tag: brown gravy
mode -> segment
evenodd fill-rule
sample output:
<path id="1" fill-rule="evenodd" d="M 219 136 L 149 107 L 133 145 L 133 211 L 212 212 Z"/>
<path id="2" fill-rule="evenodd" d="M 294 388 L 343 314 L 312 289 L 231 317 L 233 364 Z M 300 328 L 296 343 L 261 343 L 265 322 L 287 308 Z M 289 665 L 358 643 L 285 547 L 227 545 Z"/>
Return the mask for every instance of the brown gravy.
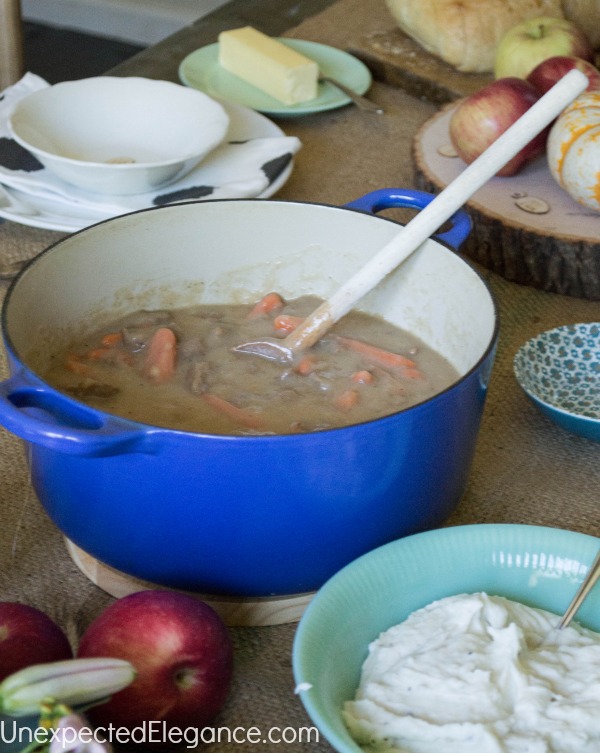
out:
<path id="1" fill-rule="evenodd" d="M 54 356 L 45 377 L 53 386 L 100 410 L 152 425 L 192 432 L 215 434 L 286 434 L 318 431 L 359 423 L 396 412 L 424 400 L 447 387 L 458 378 L 458 373 L 445 359 L 414 336 L 374 316 L 352 310 L 323 339 L 290 366 L 231 350 L 241 343 L 266 336 L 284 337 L 299 319 L 311 313 L 320 301 L 312 296 L 286 301 L 271 293 L 255 305 L 201 305 L 170 310 L 134 312 L 101 329 L 82 336 Z"/>

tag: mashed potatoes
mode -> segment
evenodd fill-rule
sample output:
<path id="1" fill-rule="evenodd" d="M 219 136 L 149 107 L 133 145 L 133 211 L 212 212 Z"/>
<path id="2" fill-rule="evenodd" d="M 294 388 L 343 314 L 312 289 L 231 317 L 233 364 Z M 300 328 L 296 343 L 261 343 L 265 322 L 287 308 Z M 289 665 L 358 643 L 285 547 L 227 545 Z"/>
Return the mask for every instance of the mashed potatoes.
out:
<path id="1" fill-rule="evenodd" d="M 556 615 L 499 597 L 477 594 L 447 597 L 413 613 L 406 621 L 388 630 L 370 645 L 355 699 L 346 703 L 342 714 L 353 738 L 369 751 L 400 751 L 407 753 L 599 753 L 600 749 L 600 634 L 574 625 L 558 632 Z"/>

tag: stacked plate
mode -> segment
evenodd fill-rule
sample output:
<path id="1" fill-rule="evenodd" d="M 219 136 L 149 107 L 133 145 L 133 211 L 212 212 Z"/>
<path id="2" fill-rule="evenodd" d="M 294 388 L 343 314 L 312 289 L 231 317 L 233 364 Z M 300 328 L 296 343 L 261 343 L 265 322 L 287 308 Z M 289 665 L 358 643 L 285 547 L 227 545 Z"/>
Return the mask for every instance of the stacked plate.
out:
<path id="1" fill-rule="evenodd" d="M 183 85 L 140 78 L 99 77 L 61 83 L 51 87 L 41 78 L 28 72 L 19 82 L 0 94 L 0 217 L 28 225 L 68 232 L 129 212 L 176 202 L 231 198 L 268 198 L 281 188 L 290 176 L 300 141 L 287 135 L 264 115 L 291 117 L 335 109 L 352 102 L 348 95 L 329 82 L 321 81 L 316 99 L 289 108 L 219 66 L 217 43 L 195 50 L 180 63 L 179 76 Z M 352 55 L 328 46 L 304 40 L 282 39 L 278 40 L 317 61 L 321 75 L 335 79 L 360 96 L 368 90 L 372 81 L 369 69 Z M 184 121 L 175 133 L 172 115 L 183 110 L 193 98 L 204 101 L 207 116 L 199 119 L 213 131 L 219 129 L 218 109 L 228 124 L 216 140 L 199 146 Z M 204 149 L 199 162 L 188 173 L 189 163 L 179 171 L 170 168 L 189 139 L 193 155 Z M 169 175 L 165 181 L 139 185 L 135 176 L 145 175 L 141 165 L 133 165 L 137 160 L 154 162 L 152 171 Z M 140 98 L 125 91 L 129 88 L 157 90 L 159 105 L 145 94 L 144 107 L 131 105 Z M 106 154 L 95 147 L 102 140 L 108 145 Z M 131 183 L 127 190 L 121 190 L 125 175 Z M 141 151 L 143 143 L 149 145 L 148 157 Z M 175 97 L 182 104 L 169 105 Z M 115 110 L 107 116 L 106 106 Z M 141 158 L 131 154 L 140 150 Z"/>
<path id="2" fill-rule="evenodd" d="M 200 161 L 189 172 L 181 171 L 158 185 L 142 184 L 147 190 L 138 191 L 139 185 L 126 193 L 114 192 L 114 187 L 107 185 L 95 191 L 81 185 L 80 174 L 121 173 L 131 177 L 133 165 L 100 164 L 101 157 L 88 158 L 77 152 L 74 136 L 59 143 L 60 126 L 50 133 L 52 117 L 36 118 L 39 108 L 28 105 L 43 99 L 51 87 L 38 76 L 28 73 L 16 84 L 5 91 L 0 99 L 0 216 L 23 224 L 68 232 L 72 232 L 106 219 L 140 209 L 183 201 L 231 198 L 265 198 L 278 191 L 292 172 L 294 156 L 301 146 L 298 138 L 286 136 L 280 128 L 258 112 L 226 100 L 218 101 L 177 84 L 139 79 L 99 78 L 56 84 L 51 93 L 74 89 L 85 94 L 74 112 L 91 128 L 94 123 L 93 96 L 86 106 L 83 100 L 98 87 L 131 85 L 135 86 L 166 87 L 170 97 L 173 93 L 185 100 L 195 97 L 202 100 L 215 131 L 222 127 L 199 157 Z M 137 132 L 158 130 L 157 119 L 143 114 L 141 122 L 137 117 Z M 153 163 L 161 166 L 174 161 L 172 143 L 165 145 L 165 157 L 153 158 Z M 172 142 L 185 137 L 161 126 L 164 140 Z M 124 147 L 114 141 L 114 161 L 125 161 L 127 156 L 118 151 Z M 137 139 L 133 137 L 124 149 L 130 152 L 138 148 L 141 137 Z M 24 111 L 30 122 L 16 119 Z M 64 102 L 56 111 L 61 117 L 65 110 Z M 193 143 L 194 154 L 203 145 Z M 36 123 L 43 122 L 45 127 L 38 129 Z M 88 149 L 90 145 L 80 145 L 80 150 Z M 127 127 L 119 130 L 126 135 Z"/>

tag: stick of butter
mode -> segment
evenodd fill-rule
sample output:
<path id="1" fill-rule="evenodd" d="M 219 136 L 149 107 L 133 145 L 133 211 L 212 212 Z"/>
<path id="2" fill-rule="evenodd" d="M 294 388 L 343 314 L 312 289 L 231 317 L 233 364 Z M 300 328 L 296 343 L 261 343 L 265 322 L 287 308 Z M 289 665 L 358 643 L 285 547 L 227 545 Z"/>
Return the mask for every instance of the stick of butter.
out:
<path id="1" fill-rule="evenodd" d="M 317 63 L 291 48 L 249 26 L 219 33 L 219 62 L 222 67 L 263 91 L 286 105 L 293 105 L 311 100 L 317 96 L 319 71 Z"/>

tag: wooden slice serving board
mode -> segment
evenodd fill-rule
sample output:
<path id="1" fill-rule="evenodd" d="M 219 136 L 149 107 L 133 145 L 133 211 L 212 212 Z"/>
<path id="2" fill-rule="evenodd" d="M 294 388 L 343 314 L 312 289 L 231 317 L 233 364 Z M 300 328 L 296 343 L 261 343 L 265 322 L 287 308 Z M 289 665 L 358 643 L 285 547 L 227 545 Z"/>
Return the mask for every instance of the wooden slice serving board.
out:
<path id="1" fill-rule="evenodd" d="M 254 598 L 246 598 L 224 597 L 186 592 L 207 603 L 217 612 L 228 626 L 267 626 L 295 622 L 299 620 L 312 597 L 312 593 L 289 596 Z M 68 553 L 75 564 L 89 580 L 112 596 L 119 598 L 142 590 L 164 588 L 123 573 L 101 562 L 77 546 L 70 539 L 65 539 Z"/>
<path id="2" fill-rule="evenodd" d="M 510 281 L 565 295 L 600 301 L 600 214 L 577 203 L 553 180 L 543 155 L 514 176 L 493 178 L 473 196 L 466 207 L 473 223 L 473 229 L 460 251 Z M 465 168 L 464 162 L 452 154 L 448 127 L 454 104 L 444 107 L 423 125 L 416 135 L 413 144 L 413 155 L 415 166 L 415 184 L 420 188 L 437 194 Z"/>
<path id="3" fill-rule="evenodd" d="M 399 29 L 394 27 L 390 17 L 390 28 L 381 28 L 369 31 L 353 38 L 347 47 L 348 51 L 363 61 L 370 69 L 375 79 L 403 89 L 410 94 L 436 104 L 443 104 L 471 94 L 493 81 L 493 75 L 487 74 L 463 73 L 428 52 Z"/>

